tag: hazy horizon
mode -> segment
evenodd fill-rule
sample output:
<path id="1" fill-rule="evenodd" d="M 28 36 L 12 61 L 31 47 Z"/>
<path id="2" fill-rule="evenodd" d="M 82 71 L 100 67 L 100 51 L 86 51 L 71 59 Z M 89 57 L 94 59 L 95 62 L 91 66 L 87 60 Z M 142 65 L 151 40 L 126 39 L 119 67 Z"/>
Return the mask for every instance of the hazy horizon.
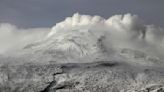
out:
<path id="1" fill-rule="evenodd" d="M 164 4 L 163 6 L 164 1 L 162 0 L 123 0 L 125 1 L 119 0 L 66 0 L 16 0 L 0 0 L 0 23 L 9 23 L 21 28 L 28 28 L 47 27 L 51 27 L 55 25 L 57 23 L 64 20 L 66 17 L 71 16 L 75 13 L 77 12 L 81 14 L 92 15 L 98 15 L 106 19 L 114 15 L 120 14 L 124 14 L 129 13 L 138 15 L 140 18 L 144 19 L 147 24 L 154 24 L 159 26 L 164 27 L 164 20 L 163 22 L 164 16 L 164 12 L 162 11 L 164 8 Z"/>

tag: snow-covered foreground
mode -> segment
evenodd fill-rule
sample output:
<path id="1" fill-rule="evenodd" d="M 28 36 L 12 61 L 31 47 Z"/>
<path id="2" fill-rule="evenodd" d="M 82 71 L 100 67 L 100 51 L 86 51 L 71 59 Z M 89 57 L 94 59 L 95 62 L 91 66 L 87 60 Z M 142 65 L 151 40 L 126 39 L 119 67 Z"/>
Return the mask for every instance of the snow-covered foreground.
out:
<path id="1" fill-rule="evenodd" d="M 121 15 L 116 15 L 108 19 L 104 19 L 98 16 L 94 16 L 74 14 L 73 17 L 69 17 L 65 20 L 57 24 L 51 30 L 49 34 L 38 41 L 29 44 L 24 46 L 20 49 L 16 51 L 12 50 L 5 53 L 0 56 L 0 91 L 3 92 L 164 92 L 164 71 L 163 52 L 164 48 L 163 43 L 163 29 L 156 27 L 152 25 L 145 25 L 142 20 L 135 15 L 127 14 L 123 16 Z"/>
<path id="2" fill-rule="evenodd" d="M 162 92 L 164 91 L 163 87 L 164 83 L 164 74 L 163 67 L 145 67 L 139 66 L 141 67 L 130 65 L 131 64 L 115 61 L 98 61 L 100 62 L 88 63 L 77 63 L 55 64 L 45 64 L 47 65 L 40 64 L 28 63 L 28 64 L 12 66 L 13 65 L 5 65 L 1 66 L 1 71 L 0 88 L 1 92 Z"/>

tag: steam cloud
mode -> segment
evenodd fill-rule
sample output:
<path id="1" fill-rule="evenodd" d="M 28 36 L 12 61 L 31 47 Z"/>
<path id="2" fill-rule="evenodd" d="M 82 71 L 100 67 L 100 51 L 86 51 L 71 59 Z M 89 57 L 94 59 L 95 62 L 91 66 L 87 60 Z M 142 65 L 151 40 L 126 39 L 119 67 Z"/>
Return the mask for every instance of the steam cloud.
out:
<path id="1" fill-rule="evenodd" d="M 72 30 L 82 31 L 91 30 L 94 35 L 98 38 L 102 36 L 103 36 L 107 39 L 104 40 L 104 46 L 108 47 L 119 48 L 124 48 L 128 47 L 129 48 L 133 48 L 143 50 L 156 55 L 163 56 L 164 54 L 163 52 L 164 48 L 164 31 L 162 28 L 154 26 L 155 25 L 146 25 L 142 19 L 141 19 L 136 15 L 127 14 L 123 15 L 115 15 L 107 19 L 101 18 L 103 17 L 97 16 L 81 15 L 77 13 L 70 17 L 66 18 L 63 22 L 58 23 L 53 27 L 51 29 L 47 28 L 26 29 L 19 29 L 15 26 L 10 24 L 3 24 L 3 22 L 0 26 L 0 44 L 1 48 L 0 53 L 4 53 L 6 51 L 10 51 L 11 48 L 17 49 L 22 47 L 29 43 L 33 43 L 33 42 L 45 37 L 45 38 L 49 38 L 58 33 L 62 33 L 64 34 Z M 52 31 L 50 33 L 49 30 L 50 30 Z M 44 31 L 45 30 L 46 30 L 48 31 Z"/>
<path id="2" fill-rule="evenodd" d="M 7 23 L 1 23 L 0 26 L 0 45 L 1 49 L 0 50 L 0 54 L 3 54 L 7 52 L 11 52 L 19 50 L 24 46 L 30 43 L 32 43 L 36 41 L 41 39 L 47 35 L 49 28 L 39 28 L 23 29 L 19 29 L 14 25 Z"/>

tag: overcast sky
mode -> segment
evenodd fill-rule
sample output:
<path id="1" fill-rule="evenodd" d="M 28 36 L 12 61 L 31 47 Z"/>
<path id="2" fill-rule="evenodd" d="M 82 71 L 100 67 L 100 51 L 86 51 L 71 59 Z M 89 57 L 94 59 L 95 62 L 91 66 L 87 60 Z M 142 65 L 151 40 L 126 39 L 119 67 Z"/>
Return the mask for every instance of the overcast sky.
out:
<path id="1" fill-rule="evenodd" d="M 118 14 L 122 14 L 129 13 L 136 14 L 140 17 L 145 20 L 147 24 L 153 24 L 158 25 L 162 27 L 164 27 L 164 0 L 0 0 L 0 23 L 9 23 L 14 24 L 19 27 L 25 28 L 38 27 L 51 27 L 57 23 L 63 20 L 67 17 L 72 15 L 77 12 L 81 14 L 95 15 L 99 15 L 105 18 L 107 18 L 113 15 Z"/>

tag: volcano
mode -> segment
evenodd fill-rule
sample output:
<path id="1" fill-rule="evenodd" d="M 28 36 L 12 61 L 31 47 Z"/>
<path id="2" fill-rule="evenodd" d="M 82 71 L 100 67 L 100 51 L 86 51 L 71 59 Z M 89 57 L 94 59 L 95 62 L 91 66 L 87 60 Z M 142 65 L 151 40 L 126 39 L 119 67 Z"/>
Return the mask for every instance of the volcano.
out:
<path id="1" fill-rule="evenodd" d="M 122 15 L 116 15 L 108 19 L 105 19 L 99 16 L 81 15 L 77 13 L 70 17 L 66 18 L 65 20 L 57 24 L 53 27 L 48 35 L 42 39 L 31 43 L 24 46 L 21 49 L 10 56 L 0 56 L 1 63 L 0 72 L 0 91 L 3 92 L 164 92 L 164 65 L 162 56 L 163 56 L 162 52 L 163 48 L 162 41 L 162 37 L 157 36 L 157 34 L 164 34 L 158 28 L 151 25 L 145 25 L 142 20 L 135 15 L 128 14 Z M 158 48 L 156 47 L 158 43 Z"/>

